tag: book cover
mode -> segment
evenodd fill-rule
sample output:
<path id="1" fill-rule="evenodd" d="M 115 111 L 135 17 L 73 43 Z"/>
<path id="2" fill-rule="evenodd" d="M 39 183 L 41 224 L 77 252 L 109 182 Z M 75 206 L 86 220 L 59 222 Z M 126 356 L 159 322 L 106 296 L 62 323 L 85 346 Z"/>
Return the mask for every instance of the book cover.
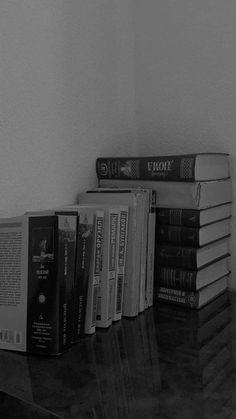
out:
<path id="1" fill-rule="evenodd" d="M 174 155 L 164 156 L 140 157 L 101 157 L 96 160 L 96 171 L 98 179 L 130 179 L 153 180 L 176 181 L 192 182 L 196 180 L 215 180 L 230 177 L 228 154 L 222 153 L 199 153 L 197 154 Z"/>

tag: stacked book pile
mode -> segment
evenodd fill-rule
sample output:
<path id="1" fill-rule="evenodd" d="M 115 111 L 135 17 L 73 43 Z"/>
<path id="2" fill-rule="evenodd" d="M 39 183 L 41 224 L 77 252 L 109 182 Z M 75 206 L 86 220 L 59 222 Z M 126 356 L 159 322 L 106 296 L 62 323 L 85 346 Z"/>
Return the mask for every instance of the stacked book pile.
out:
<path id="1" fill-rule="evenodd" d="M 229 155 L 222 153 L 203 153 L 190 155 L 130 158 L 97 158 L 97 173 L 100 187 L 142 187 L 150 188 L 157 193 L 157 214 L 155 246 L 155 285 L 154 296 L 158 299 L 189 306 L 193 308 L 199 308 L 227 288 L 229 269 L 229 242 L 232 193 L 229 163 Z"/>

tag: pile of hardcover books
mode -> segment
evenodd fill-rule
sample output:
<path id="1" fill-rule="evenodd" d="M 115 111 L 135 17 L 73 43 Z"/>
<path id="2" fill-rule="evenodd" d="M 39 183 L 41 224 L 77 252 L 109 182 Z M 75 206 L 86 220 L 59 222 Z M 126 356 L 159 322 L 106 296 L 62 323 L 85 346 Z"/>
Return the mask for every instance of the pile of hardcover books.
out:
<path id="1" fill-rule="evenodd" d="M 227 288 L 229 272 L 229 245 L 232 192 L 228 154 L 222 153 L 201 153 L 192 155 L 128 158 L 97 158 L 97 174 L 100 187 L 133 187 L 150 188 L 156 192 L 157 214 L 155 248 L 155 277 L 154 298 L 188 306 L 192 308 L 200 308 Z"/>

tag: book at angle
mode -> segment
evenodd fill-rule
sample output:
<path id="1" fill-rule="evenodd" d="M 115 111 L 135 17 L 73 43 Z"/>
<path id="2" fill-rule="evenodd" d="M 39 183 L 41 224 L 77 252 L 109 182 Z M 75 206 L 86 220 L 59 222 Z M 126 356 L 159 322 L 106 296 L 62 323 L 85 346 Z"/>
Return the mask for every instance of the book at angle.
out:
<path id="1" fill-rule="evenodd" d="M 138 191 L 129 189 L 121 191 L 111 192 L 95 189 L 81 194 L 79 196 L 79 202 L 84 204 L 89 203 L 93 203 L 99 205 L 126 205 L 128 208 L 128 222 L 127 241 L 125 265 L 125 273 L 123 287 L 123 298 L 121 315 L 130 317 L 138 315 L 139 309 L 139 298 L 140 276 L 140 263 L 139 265 L 141 249 L 141 230 L 139 222 L 141 203 L 142 196 Z M 134 241 L 137 245 L 133 246 Z"/>
<path id="2" fill-rule="evenodd" d="M 46 355 L 57 355 L 62 353 L 70 347 L 71 330 L 69 322 L 70 317 L 69 313 L 70 289 L 72 282 L 70 276 L 74 274 L 76 234 L 76 216 L 62 214 L 41 216 L 26 214 L 19 217 L 0 219 L 0 247 L 1 259 L 0 304 L 0 348 Z"/>
<path id="3" fill-rule="evenodd" d="M 157 207 L 166 208 L 197 209 L 204 209 L 215 206 L 232 202 L 232 184 L 231 179 L 228 179 L 216 181 L 206 181 L 184 182 L 148 180 L 130 179 L 99 179 L 99 187 L 112 187 L 116 188 L 129 187 L 141 187 L 153 189 L 157 195 L 157 199 L 156 203 Z"/>
<path id="4" fill-rule="evenodd" d="M 98 179 L 134 179 L 147 180 L 178 181 L 182 181 L 186 182 L 224 179 L 230 177 L 229 155 L 225 153 L 197 153 L 193 154 L 173 155 L 144 157 L 101 157 L 96 159 L 96 171 Z"/>
<path id="5" fill-rule="evenodd" d="M 190 227 L 169 225 L 165 225 L 157 226 L 156 233 L 156 237 L 157 243 L 165 243 L 180 244 L 184 246 L 188 246 L 199 247 L 206 245 L 217 240 L 230 235 L 231 229 L 231 217 L 223 220 L 219 221 L 200 227 Z"/>
<path id="6" fill-rule="evenodd" d="M 221 258 L 206 265 L 200 268 L 193 270 L 195 269 L 174 268 L 167 266 L 157 266 L 156 273 L 156 287 L 162 287 L 182 290 L 187 291 L 195 291 L 201 288 L 222 277 L 229 274 L 228 261 L 228 256 Z"/>
<path id="7" fill-rule="evenodd" d="M 213 299 L 218 295 L 226 290 L 228 286 L 228 274 L 227 276 L 222 277 L 195 291 L 190 291 L 178 289 L 169 288 L 162 286 L 159 287 L 157 293 L 157 299 L 164 301 L 170 302 L 192 308 L 193 309 L 198 309 L 202 307 Z"/>
<path id="8" fill-rule="evenodd" d="M 229 238 L 224 238 L 214 242 L 201 247 L 188 247 L 180 245 L 166 244 L 162 244 L 156 243 L 156 266 L 166 266 L 175 268 L 194 269 L 198 269 L 203 267 L 214 261 L 215 261 L 224 256 L 230 256 L 229 247 Z"/>
<path id="9" fill-rule="evenodd" d="M 223 219 L 229 218 L 232 214 L 232 203 L 218 205 L 205 209 L 200 210 L 196 210 L 177 208 L 157 208 L 156 213 L 157 221 L 158 225 L 171 225 L 191 227 L 201 227 Z"/>

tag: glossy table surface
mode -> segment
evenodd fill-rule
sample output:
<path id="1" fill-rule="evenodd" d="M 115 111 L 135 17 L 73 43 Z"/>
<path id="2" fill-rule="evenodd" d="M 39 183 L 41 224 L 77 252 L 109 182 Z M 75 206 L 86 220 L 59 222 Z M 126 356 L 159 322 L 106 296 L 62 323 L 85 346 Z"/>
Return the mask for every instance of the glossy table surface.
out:
<path id="1" fill-rule="evenodd" d="M 132 419 L 167 418 L 171 419 L 236 418 L 236 391 L 235 368 L 236 340 L 236 294 L 225 293 L 204 309 L 197 311 L 182 308 L 167 304 L 158 304 L 133 319 L 126 319 L 114 324 L 107 330 L 98 330 L 95 335 L 84 338 L 67 353 L 57 358 L 40 357 L 1 350 L 0 355 L 0 418 L 55 418 Z"/>

